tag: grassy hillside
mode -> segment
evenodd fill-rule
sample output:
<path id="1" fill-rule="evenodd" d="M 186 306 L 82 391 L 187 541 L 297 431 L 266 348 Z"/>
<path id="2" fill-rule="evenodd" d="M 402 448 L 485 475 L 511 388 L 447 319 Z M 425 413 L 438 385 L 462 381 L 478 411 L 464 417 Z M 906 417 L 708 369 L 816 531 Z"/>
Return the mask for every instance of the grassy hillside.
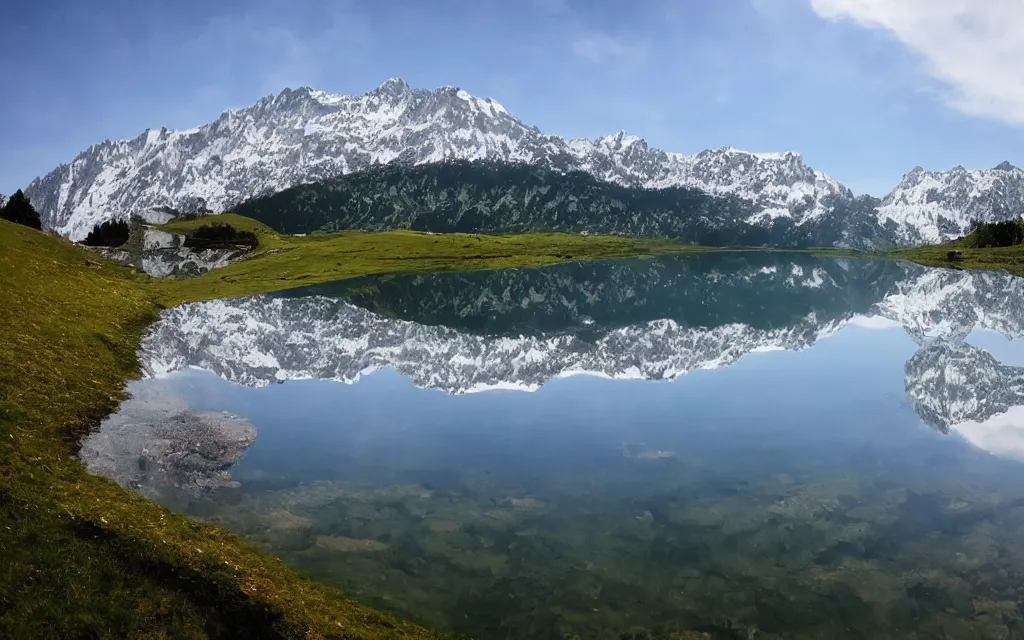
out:
<path id="1" fill-rule="evenodd" d="M 259 249 L 242 261 L 191 280 L 157 281 L 40 232 L 0 220 L 0 528 L 0 638 L 95 637 L 170 638 L 236 637 L 335 638 L 433 638 L 434 633 L 362 607 L 335 590 L 304 579 L 255 546 L 214 527 L 192 523 L 107 480 L 89 474 L 74 458 L 79 439 L 119 404 L 125 383 L 139 373 L 135 352 L 142 333 L 163 307 L 189 301 L 263 292 L 380 272 L 460 270 L 549 264 L 564 260 L 707 249 L 619 238 L 539 234 L 520 236 L 432 235 L 412 232 L 354 233 L 285 237 L 252 220 L 229 215 L 215 218 L 258 235 Z M 964 266 L 1024 271 L 1024 249 L 964 249 Z M 946 246 L 894 253 L 897 258 L 945 265 Z M 210 218 L 168 225 L 167 230 L 183 232 L 208 222 Z"/>
<path id="2" fill-rule="evenodd" d="M 0 638 L 90 637 L 177 638 L 204 637 L 277 637 L 428 638 L 432 633 L 358 606 L 338 592 L 303 579 L 258 548 L 216 528 L 194 524 L 105 479 L 90 475 L 74 458 L 78 439 L 118 405 L 124 383 L 138 373 L 135 351 L 142 332 L 159 310 L 150 280 L 41 233 L 0 220 L 0 469 L 0 523 Z"/>
<path id="3" fill-rule="evenodd" d="M 926 266 L 994 270 L 1002 270 L 1019 275 L 1024 276 L 1024 245 L 1019 245 L 1004 247 L 991 247 L 977 248 L 973 233 L 958 240 L 942 244 L 890 252 L 885 256 L 918 263 Z M 962 251 L 962 260 L 950 261 L 948 255 L 949 251 Z"/>
<path id="4" fill-rule="evenodd" d="M 347 232 L 301 236 L 280 235 L 261 223 L 232 213 L 165 225 L 163 230 L 185 233 L 213 220 L 230 224 L 240 231 L 252 231 L 260 240 L 259 248 L 245 259 L 194 279 L 158 281 L 152 284 L 164 304 L 258 293 L 383 272 L 474 270 L 518 266 L 540 266 L 572 259 L 592 259 L 685 250 L 698 251 L 709 249 L 663 241 L 638 240 L 624 237 L 570 235 L 557 233 L 516 235 L 434 234 L 406 231 L 375 233 Z"/>
<path id="5" fill-rule="evenodd" d="M 196 524 L 102 478 L 89 474 L 74 457 L 79 439 L 118 405 L 125 383 L 139 372 L 135 353 L 142 332 L 164 306 L 191 300 L 260 292 L 385 271 L 448 270 L 547 264 L 570 258 L 613 256 L 671 249 L 671 245 L 643 243 L 621 238 L 585 238 L 555 235 L 509 237 L 435 236 L 407 232 L 283 237 L 248 219 L 227 215 L 218 219 L 258 234 L 260 249 L 243 261 L 193 280 L 157 281 L 37 231 L 0 220 L 0 527 L 0 638 L 93 637 L 172 638 L 230 637 L 343 638 L 430 638 L 436 634 L 359 606 L 338 592 L 302 578 L 257 547 L 217 528 Z M 206 221 L 170 225 L 179 232 Z"/>

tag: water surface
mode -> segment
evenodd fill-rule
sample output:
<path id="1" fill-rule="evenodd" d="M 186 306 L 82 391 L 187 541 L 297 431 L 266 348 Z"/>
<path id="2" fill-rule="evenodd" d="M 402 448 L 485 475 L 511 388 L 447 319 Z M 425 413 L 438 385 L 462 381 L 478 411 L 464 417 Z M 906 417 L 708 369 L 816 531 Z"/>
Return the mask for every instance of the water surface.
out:
<path id="1" fill-rule="evenodd" d="M 343 282 L 279 294 L 192 304 L 168 311 L 143 343 L 147 378 L 130 386 L 134 396 L 82 449 L 89 466 L 194 517 L 213 521 L 253 538 L 303 572 L 341 588 L 363 602 L 438 627 L 486 638 L 686 637 L 684 629 L 726 638 L 1024 638 L 1021 605 L 1024 583 L 1024 348 L 1024 281 L 1003 274 L 926 269 L 896 262 L 736 252 L 458 274 L 400 275 Z"/>

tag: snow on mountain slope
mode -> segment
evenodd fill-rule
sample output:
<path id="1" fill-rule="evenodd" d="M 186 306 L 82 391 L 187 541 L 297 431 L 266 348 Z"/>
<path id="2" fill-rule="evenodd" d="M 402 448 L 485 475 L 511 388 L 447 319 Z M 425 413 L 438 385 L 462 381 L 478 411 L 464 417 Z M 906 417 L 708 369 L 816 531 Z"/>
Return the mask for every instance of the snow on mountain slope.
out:
<path id="1" fill-rule="evenodd" d="M 753 224 L 788 217 L 797 224 L 834 217 L 839 224 L 852 215 L 853 193 L 834 179 L 805 165 L 799 153 L 752 153 L 729 148 L 709 149 L 692 156 L 652 148 L 642 139 L 622 132 L 595 139 L 564 139 L 526 126 L 495 100 L 478 98 L 453 86 L 431 91 L 413 88 L 394 77 L 363 95 L 336 95 L 308 88 L 288 89 L 241 110 L 225 112 L 213 123 L 182 131 L 148 130 L 133 139 L 98 143 L 29 185 L 26 192 L 43 215 L 44 225 L 79 241 L 96 223 L 166 206 L 187 211 L 221 211 L 247 199 L 384 163 L 433 163 L 448 159 L 484 159 L 543 165 L 559 171 L 583 170 L 604 181 L 649 188 L 686 186 L 712 194 L 737 196 L 754 204 L 758 212 L 734 224 Z M 930 172 L 914 168 L 874 211 L 874 199 L 867 207 L 872 225 L 890 224 L 900 245 L 949 240 L 966 232 L 972 219 L 997 220 L 1024 214 L 1024 171 L 1005 162 L 994 169 Z M 859 239 L 840 237 L 838 244 L 857 245 Z"/>
<path id="2" fill-rule="evenodd" d="M 898 226 L 898 236 L 902 244 L 936 243 L 961 237 L 970 231 L 973 219 L 989 222 L 1024 216 L 1024 170 L 1005 162 L 995 168 L 982 170 L 969 170 L 959 166 L 944 172 L 929 171 L 916 167 L 904 176 L 899 185 L 883 199 L 878 209 L 880 223 L 891 221 Z"/>
<path id="3" fill-rule="evenodd" d="M 166 205 L 182 210 L 223 210 L 247 198 L 269 194 L 300 183 L 315 181 L 385 162 L 428 163 L 449 159 L 487 159 L 541 164 L 560 171 L 584 170 L 603 180 L 641 187 L 690 186 L 714 194 L 734 194 L 756 203 L 768 217 L 791 216 L 797 223 L 824 215 L 833 199 L 851 194 L 831 178 L 806 166 L 798 154 L 754 154 L 731 149 L 708 150 L 692 156 L 652 149 L 643 139 L 621 133 L 592 140 L 566 140 L 523 124 L 494 100 L 477 98 L 452 86 L 430 91 L 411 88 L 395 77 L 364 95 L 336 95 L 301 87 L 263 98 L 251 107 L 223 113 L 215 122 L 185 131 L 149 130 L 130 140 L 101 142 L 29 185 L 26 191 L 43 215 L 44 225 L 77 240 L 83 238 L 95 223 Z"/>

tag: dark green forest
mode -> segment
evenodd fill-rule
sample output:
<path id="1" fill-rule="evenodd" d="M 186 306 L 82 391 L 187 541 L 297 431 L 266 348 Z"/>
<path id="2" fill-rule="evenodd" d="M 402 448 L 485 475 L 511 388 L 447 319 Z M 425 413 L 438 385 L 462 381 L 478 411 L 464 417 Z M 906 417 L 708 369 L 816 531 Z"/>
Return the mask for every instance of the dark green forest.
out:
<path id="1" fill-rule="evenodd" d="M 5 203 L 2 196 L 0 196 L 0 218 L 19 224 L 36 229 L 41 229 L 42 227 L 40 216 L 31 203 L 29 198 L 19 188 Z"/>
<path id="2" fill-rule="evenodd" d="M 260 221 L 285 234 L 348 230 L 377 231 L 405 229 L 439 233 L 499 233 L 557 232 L 620 235 L 641 238 L 664 238 L 702 245 L 800 247 L 858 243 L 884 246 L 886 230 L 874 223 L 872 198 L 860 198 L 836 203 L 843 211 L 798 225 L 790 217 L 769 218 L 760 216 L 760 208 L 740 198 L 712 196 L 698 190 L 685 188 L 644 189 L 603 182 L 584 172 L 562 173 L 539 166 L 493 162 L 450 161 L 431 165 L 383 165 L 318 183 L 297 186 L 266 197 L 243 202 L 233 211 Z"/>
<path id="3" fill-rule="evenodd" d="M 996 247 L 1008 247 L 1024 243 L 1024 220 L 1018 219 L 989 223 L 977 221 L 973 223 L 973 230 L 969 237 L 971 247 L 977 248 Z"/>

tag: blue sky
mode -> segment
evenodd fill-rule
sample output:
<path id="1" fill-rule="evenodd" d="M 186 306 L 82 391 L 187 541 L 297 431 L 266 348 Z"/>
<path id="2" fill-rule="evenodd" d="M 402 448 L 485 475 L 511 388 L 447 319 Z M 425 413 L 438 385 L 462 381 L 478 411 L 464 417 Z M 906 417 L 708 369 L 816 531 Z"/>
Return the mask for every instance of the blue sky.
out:
<path id="1" fill-rule="evenodd" d="M 992 167 L 1005 159 L 1024 166 L 1024 18 L 1024 2 L 1013 0 L 440 0 L 251 0 L 198 1 L 109 0 L 102 3 L 13 1 L 6 4 L 1 69 L 9 96 L 0 103 L 0 193 L 10 193 L 101 139 L 131 138 L 148 127 L 186 128 L 214 120 L 224 109 L 244 107 L 287 86 L 309 85 L 336 93 L 362 93 L 397 75 L 419 88 L 453 85 L 499 101 L 526 123 L 558 135 L 595 137 L 622 129 L 644 137 L 655 147 L 692 153 L 708 147 L 730 146 L 757 151 L 797 150 L 812 164 L 860 192 L 884 193 L 916 164 L 932 169 Z"/>

